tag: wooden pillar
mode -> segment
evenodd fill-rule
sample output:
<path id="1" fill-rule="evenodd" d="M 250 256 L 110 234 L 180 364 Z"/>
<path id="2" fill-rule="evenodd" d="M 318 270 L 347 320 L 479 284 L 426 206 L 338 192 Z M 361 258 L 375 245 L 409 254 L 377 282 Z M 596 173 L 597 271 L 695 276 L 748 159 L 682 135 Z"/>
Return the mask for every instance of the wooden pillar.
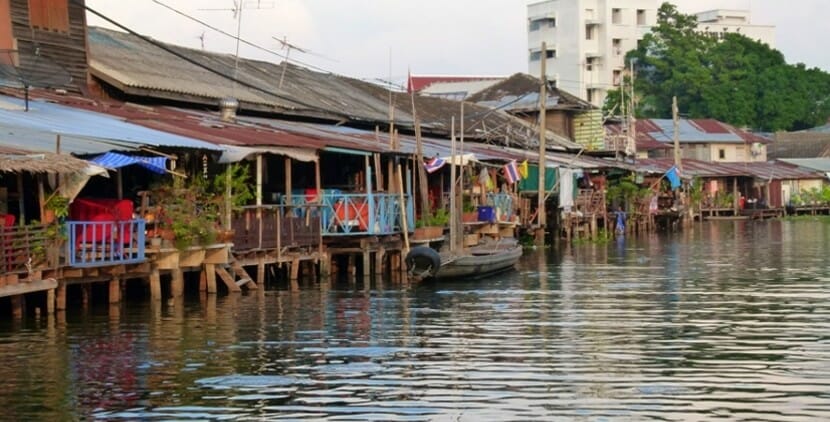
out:
<path id="1" fill-rule="evenodd" d="M 292 178 L 292 161 L 290 157 L 285 157 L 285 197 L 286 195 L 285 205 L 292 205 L 292 185 L 293 187 Z"/>
<path id="2" fill-rule="evenodd" d="M 46 305 L 47 309 L 47 314 L 52 316 L 55 312 L 55 298 L 56 294 L 55 289 L 49 289 L 47 292 L 47 301 Z"/>
<path id="3" fill-rule="evenodd" d="M 362 272 L 363 278 L 365 282 L 368 282 L 371 276 L 371 254 L 368 250 L 364 250 L 362 254 L 362 267 L 363 265 Z"/>
<path id="4" fill-rule="evenodd" d="M 207 288 L 207 277 L 205 268 L 203 267 L 200 273 L 199 288 L 199 292 L 202 293 L 206 292 Z"/>
<path id="5" fill-rule="evenodd" d="M 89 308 L 91 294 L 90 289 L 91 287 L 89 283 L 86 283 L 81 285 L 82 301 L 82 307 L 84 311 L 88 310 L 88 306 Z"/>
<path id="6" fill-rule="evenodd" d="M 171 294 L 173 298 L 179 298 L 183 296 L 184 292 L 184 280 L 183 271 L 177 268 L 172 271 L 171 288 Z"/>
<path id="7" fill-rule="evenodd" d="M 265 291 L 266 266 L 264 256 L 258 257 L 257 266 L 256 283 L 262 287 L 261 291 Z"/>
<path id="8" fill-rule="evenodd" d="M 59 281 L 56 290 L 55 306 L 58 311 L 66 311 L 66 304 L 67 288 L 65 282 Z"/>
<path id="9" fill-rule="evenodd" d="M 160 274 L 158 268 L 153 267 L 151 270 L 149 277 L 150 288 L 151 296 L 151 300 L 156 301 L 160 301 L 162 298 L 161 283 L 161 279 Z"/>
<path id="10" fill-rule="evenodd" d="M 326 253 L 321 253 L 319 262 L 320 268 L 320 276 L 322 279 L 326 279 L 330 278 L 332 269 L 331 268 L 331 258 L 330 254 Z"/>
<path id="11" fill-rule="evenodd" d="M 109 293 L 108 298 L 110 304 L 120 303 L 121 299 L 121 287 L 120 278 L 116 277 L 109 281 Z"/>
<path id="12" fill-rule="evenodd" d="M 217 294 L 216 271 L 215 264 L 205 264 L 206 286 L 206 290 L 208 294 Z"/>
<path id="13" fill-rule="evenodd" d="M 384 247 L 379 247 L 375 254 L 375 269 L 374 273 L 381 276 L 384 272 L 384 268 L 385 255 L 386 255 Z"/>

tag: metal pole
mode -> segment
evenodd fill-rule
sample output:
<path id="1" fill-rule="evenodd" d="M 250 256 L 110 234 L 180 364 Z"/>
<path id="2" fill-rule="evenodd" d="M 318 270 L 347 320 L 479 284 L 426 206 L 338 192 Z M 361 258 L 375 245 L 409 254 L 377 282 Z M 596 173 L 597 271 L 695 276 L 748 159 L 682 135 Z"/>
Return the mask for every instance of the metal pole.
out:
<path id="1" fill-rule="evenodd" d="M 547 86 L 546 64 L 547 60 L 546 53 L 546 42 L 542 43 L 540 59 L 541 61 L 541 75 L 542 81 L 540 90 L 539 129 L 539 149 L 537 206 L 538 228 L 536 235 L 537 244 L 544 244 L 544 235 L 546 223 L 545 196 L 546 156 L 546 108 Z"/>

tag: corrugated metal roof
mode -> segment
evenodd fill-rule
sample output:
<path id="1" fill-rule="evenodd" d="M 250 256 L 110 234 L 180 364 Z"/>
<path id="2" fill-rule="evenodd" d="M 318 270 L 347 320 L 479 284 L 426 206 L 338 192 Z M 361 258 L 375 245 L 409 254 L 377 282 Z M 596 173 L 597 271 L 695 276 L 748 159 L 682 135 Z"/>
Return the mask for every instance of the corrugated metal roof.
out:
<path id="1" fill-rule="evenodd" d="M 129 123 L 113 116 L 47 102 L 42 100 L 29 100 L 29 110 L 0 108 L 0 138 L 9 146 L 23 145 L 41 151 L 55 151 L 56 136 L 61 134 L 61 150 L 70 153 L 80 154 L 97 153 L 117 149 L 135 149 L 143 146 L 205 149 L 220 149 L 214 145 L 199 140 L 152 129 Z M 23 107 L 23 100 L 14 97 L 0 96 L 4 103 Z"/>
<path id="2" fill-rule="evenodd" d="M 239 99 L 241 109 L 289 116 L 309 117 L 358 125 L 374 124 L 385 125 L 389 120 L 389 91 L 384 87 L 344 76 L 313 71 L 299 66 L 240 58 L 237 67 L 233 56 L 160 43 L 177 54 L 225 75 L 237 75 L 237 79 L 248 86 L 244 86 L 188 61 L 136 36 L 104 29 L 91 27 L 89 31 L 90 68 L 93 75 L 127 94 L 215 106 L 221 98 L 234 97 Z M 468 103 L 465 115 L 465 124 L 470 138 L 505 144 L 509 141 L 532 146 L 536 138 L 531 125 L 504 112 Z M 460 103 L 440 98 L 415 96 L 416 109 L 424 133 L 440 136 L 449 136 L 452 116 L 459 116 Z M 403 93 L 392 93 L 396 126 L 412 129 L 413 124 L 410 95 Z M 565 149 L 574 147 L 553 138 L 551 143 Z"/>
<path id="3" fill-rule="evenodd" d="M 786 180 L 815 179 L 822 178 L 821 174 L 815 171 L 779 162 L 717 163 L 683 159 L 682 164 L 683 170 L 682 177 L 703 177 L 707 178 L 718 177 L 751 177 L 761 179 Z M 662 159 L 639 159 L 636 163 L 637 170 L 652 173 L 664 173 L 674 166 L 674 161 L 671 157 Z"/>
<path id="4" fill-rule="evenodd" d="M 801 167 L 817 171 L 824 172 L 830 172 L 830 158 L 814 158 L 810 159 L 783 159 L 777 160 Z"/>
<path id="5" fill-rule="evenodd" d="M 737 144 L 761 143 L 768 144 L 769 140 L 761 136 L 712 119 L 680 119 L 678 126 L 678 139 L 681 144 L 714 143 Z M 674 122 L 670 119 L 641 119 L 636 121 L 637 150 L 646 151 L 663 148 L 667 145 L 673 144 L 674 134 Z M 620 134 L 623 126 L 618 122 L 606 124 L 606 132 L 613 134 Z"/>
<path id="6" fill-rule="evenodd" d="M 488 107 L 499 108 L 510 112 L 537 111 L 539 107 L 541 80 L 528 74 L 518 73 L 469 97 L 469 101 Z M 590 110 L 597 109 L 592 104 L 562 90 L 552 87 L 547 91 L 546 110 Z"/>

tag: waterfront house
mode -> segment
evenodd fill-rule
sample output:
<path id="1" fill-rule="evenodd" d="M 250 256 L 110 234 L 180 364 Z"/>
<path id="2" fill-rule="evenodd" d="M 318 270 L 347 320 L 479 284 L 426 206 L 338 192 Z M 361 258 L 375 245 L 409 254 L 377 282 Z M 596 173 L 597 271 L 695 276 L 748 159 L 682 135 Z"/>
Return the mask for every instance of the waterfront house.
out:
<path id="1" fill-rule="evenodd" d="M 680 119 L 678 125 L 678 140 L 682 159 L 690 159 L 714 163 L 747 162 L 767 162 L 767 146 L 770 141 L 761 136 L 712 119 Z M 674 132 L 674 122 L 670 119 L 641 119 L 636 121 L 636 140 L 638 157 L 643 158 L 643 153 L 649 158 L 660 158 L 673 157 Z M 623 133 L 622 123 L 610 121 L 605 127 L 610 137 Z"/>

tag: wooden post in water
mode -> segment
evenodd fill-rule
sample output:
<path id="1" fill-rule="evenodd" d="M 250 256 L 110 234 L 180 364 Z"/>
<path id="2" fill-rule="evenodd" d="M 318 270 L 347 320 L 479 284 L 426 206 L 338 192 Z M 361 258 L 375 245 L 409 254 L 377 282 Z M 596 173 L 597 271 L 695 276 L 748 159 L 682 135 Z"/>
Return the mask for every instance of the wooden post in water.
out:
<path id="1" fill-rule="evenodd" d="M 547 86 L 546 64 L 547 60 L 546 53 L 546 43 L 542 42 L 540 55 L 541 67 L 541 76 L 542 82 L 540 88 L 539 130 L 539 147 L 538 184 L 537 215 L 538 227 L 535 235 L 537 245 L 543 246 L 545 242 L 546 219 L 545 198 L 546 158 L 546 108 Z"/>
<path id="2" fill-rule="evenodd" d="M 453 252 L 456 250 L 457 242 L 457 227 L 456 220 L 460 218 L 456 213 L 456 159 L 455 136 L 455 116 L 452 116 L 451 121 L 451 137 L 450 178 L 451 183 L 450 188 L 450 251 Z"/>

